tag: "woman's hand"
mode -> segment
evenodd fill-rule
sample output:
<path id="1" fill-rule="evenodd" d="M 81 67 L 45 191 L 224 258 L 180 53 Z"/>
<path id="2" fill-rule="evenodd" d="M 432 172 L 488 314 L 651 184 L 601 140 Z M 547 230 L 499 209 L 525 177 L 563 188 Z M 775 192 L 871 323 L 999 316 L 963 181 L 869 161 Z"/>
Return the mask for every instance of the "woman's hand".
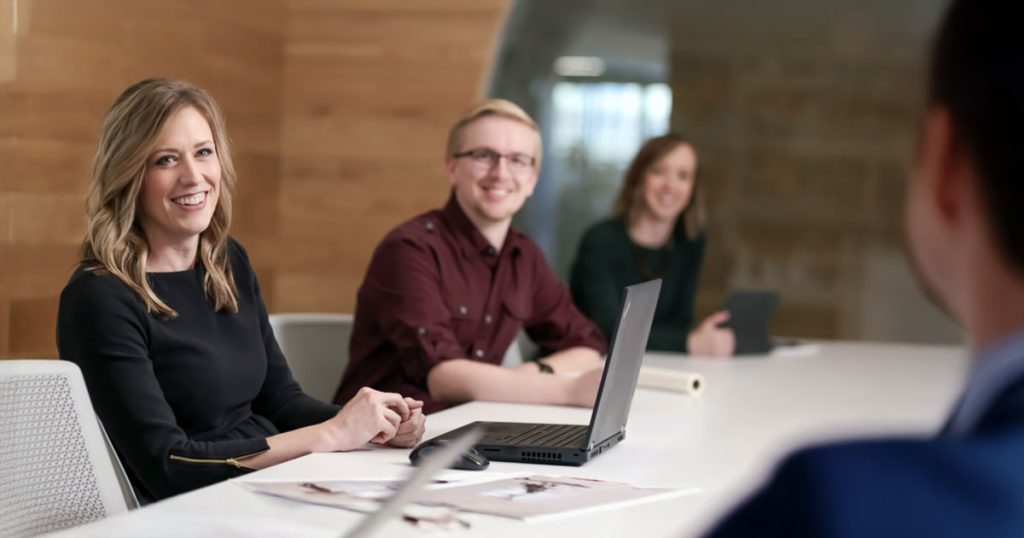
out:
<path id="1" fill-rule="evenodd" d="M 731 356 L 735 349 L 735 335 L 731 329 L 718 327 L 730 318 L 729 312 L 723 310 L 710 315 L 699 324 L 688 336 L 688 351 L 690 355 L 715 356 Z"/>
<path id="2" fill-rule="evenodd" d="M 362 387 L 343 407 L 333 418 L 323 423 L 325 427 L 328 447 L 327 451 L 349 450 L 360 447 L 368 442 L 387 443 L 396 437 L 403 422 L 411 420 L 412 411 L 407 400 L 397 393 L 388 393 L 377 391 L 368 387 Z M 416 410 L 421 414 L 422 402 L 418 402 L 419 406 Z M 422 419 L 420 429 L 422 434 Z M 407 428 L 405 435 L 409 433 Z"/>
<path id="3" fill-rule="evenodd" d="M 401 422 L 395 435 L 387 444 L 391 446 L 406 448 L 417 446 L 422 438 L 425 426 L 425 416 L 422 411 L 423 402 L 406 396 L 405 401 L 410 411 L 408 418 Z"/>

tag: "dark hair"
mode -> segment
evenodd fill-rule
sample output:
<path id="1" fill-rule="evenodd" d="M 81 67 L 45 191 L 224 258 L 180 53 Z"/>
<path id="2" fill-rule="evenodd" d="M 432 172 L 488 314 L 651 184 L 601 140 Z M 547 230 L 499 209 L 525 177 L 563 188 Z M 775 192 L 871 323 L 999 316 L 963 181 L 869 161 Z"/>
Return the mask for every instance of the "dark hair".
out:
<path id="1" fill-rule="evenodd" d="M 963 146 L 972 161 L 979 180 L 982 199 L 987 208 L 998 246 L 1019 270 L 1024 270 L 1024 219 L 1020 204 L 1024 201 L 1024 178 L 1020 177 L 1018 155 L 1024 148 L 1024 70 L 1019 62 L 1024 52 L 1024 3 L 1019 0 L 955 0 L 944 17 L 933 47 L 929 93 L 929 104 L 944 106 L 949 112 L 957 142 Z"/>
<path id="2" fill-rule="evenodd" d="M 644 203 L 643 196 L 643 186 L 646 173 L 654 163 L 680 146 L 693 146 L 689 139 L 679 133 L 670 133 L 649 140 L 642 146 L 633 159 L 629 167 L 612 211 L 613 217 L 624 220 L 627 226 L 633 222 Z M 702 190 L 695 170 L 694 183 L 690 200 L 680 216 L 677 223 L 685 232 L 688 239 L 694 240 L 703 228 L 706 218 L 706 213 Z"/>

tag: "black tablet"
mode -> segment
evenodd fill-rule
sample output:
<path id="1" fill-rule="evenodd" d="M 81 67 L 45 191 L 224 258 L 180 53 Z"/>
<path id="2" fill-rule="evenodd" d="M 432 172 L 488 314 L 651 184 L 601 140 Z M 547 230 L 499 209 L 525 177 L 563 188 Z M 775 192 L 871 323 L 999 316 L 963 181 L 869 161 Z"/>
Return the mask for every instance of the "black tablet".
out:
<path id="1" fill-rule="evenodd" d="M 720 326 L 731 328 L 735 334 L 736 340 L 735 355 L 765 354 L 770 352 L 773 346 L 770 334 L 771 326 L 780 298 L 779 293 L 775 291 L 738 291 L 730 293 L 723 308 L 730 313 L 730 319 Z"/>

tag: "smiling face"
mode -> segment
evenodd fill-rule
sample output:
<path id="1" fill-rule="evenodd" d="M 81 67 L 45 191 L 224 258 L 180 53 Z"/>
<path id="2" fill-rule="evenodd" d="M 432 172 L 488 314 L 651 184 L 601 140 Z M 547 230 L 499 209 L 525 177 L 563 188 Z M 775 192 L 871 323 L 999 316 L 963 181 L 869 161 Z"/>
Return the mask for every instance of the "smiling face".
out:
<path id="1" fill-rule="evenodd" d="M 675 221 L 689 204 L 693 194 L 697 164 L 697 155 L 689 144 L 681 144 L 651 165 L 645 173 L 643 184 L 643 207 L 648 216 L 661 221 Z"/>
<path id="2" fill-rule="evenodd" d="M 165 123 L 147 160 L 143 183 L 139 197 L 139 220 L 151 247 L 155 244 L 174 247 L 197 247 L 200 233 L 207 229 L 216 208 L 220 192 L 221 168 L 210 126 L 206 119 L 196 108 L 189 106 L 174 113 Z"/>
<path id="3" fill-rule="evenodd" d="M 533 165 L 517 172 L 510 169 L 509 156 L 516 156 L 536 158 L 539 150 L 539 134 L 529 126 L 519 121 L 499 116 L 483 116 L 465 126 L 457 153 L 484 149 L 503 156 L 493 165 L 469 156 L 458 158 L 449 156 L 446 162 L 446 171 L 458 202 L 471 221 L 479 227 L 510 222 L 512 217 L 532 194 L 538 177 L 538 170 Z"/>

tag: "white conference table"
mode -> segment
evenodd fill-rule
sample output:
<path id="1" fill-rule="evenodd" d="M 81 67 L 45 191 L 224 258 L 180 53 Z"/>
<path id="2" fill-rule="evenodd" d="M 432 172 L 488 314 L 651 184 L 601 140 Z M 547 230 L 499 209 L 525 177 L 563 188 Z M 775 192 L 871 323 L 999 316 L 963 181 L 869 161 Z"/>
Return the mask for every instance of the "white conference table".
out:
<path id="1" fill-rule="evenodd" d="M 699 488 L 700 492 L 637 505 L 530 523 L 479 515 L 463 516 L 472 527 L 452 534 L 480 536 L 564 536 L 615 537 L 633 534 L 646 537 L 696 536 L 764 480 L 781 456 L 807 443 L 858 436 L 901 435 L 928 435 L 938 428 L 958 395 L 967 371 L 966 351 L 961 347 L 832 342 L 819 342 L 817 354 L 727 359 L 705 359 L 649 352 L 644 365 L 702 373 L 706 390 L 696 396 L 642 389 L 633 398 L 625 441 L 580 468 L 492 462 L 487 472 L 507 473 L 524 471 L 620 481 L 649 487 Z M 167 535 L 251 535 L 260 531 L 270 535 L 326 535 L 324 531 L 344 532 L 363 517 L 355 513 L 264 496 L 246 490 L 237 479 L 181 495 L 135 511 L 69 530 L 68 536 Z M 398 477 L 410 472 L 406 450 L 373 447 L 364 451 L 310 455 L 247 475 L 241 480 L 313 480 Z M 590 409 L 472 402 L 429 416 L 425 439 L 475 420 L 575 423 L 588 424 Z M 427 531 L 396 519 L 382 528 L 381 536 L 421 536 Z"/>

